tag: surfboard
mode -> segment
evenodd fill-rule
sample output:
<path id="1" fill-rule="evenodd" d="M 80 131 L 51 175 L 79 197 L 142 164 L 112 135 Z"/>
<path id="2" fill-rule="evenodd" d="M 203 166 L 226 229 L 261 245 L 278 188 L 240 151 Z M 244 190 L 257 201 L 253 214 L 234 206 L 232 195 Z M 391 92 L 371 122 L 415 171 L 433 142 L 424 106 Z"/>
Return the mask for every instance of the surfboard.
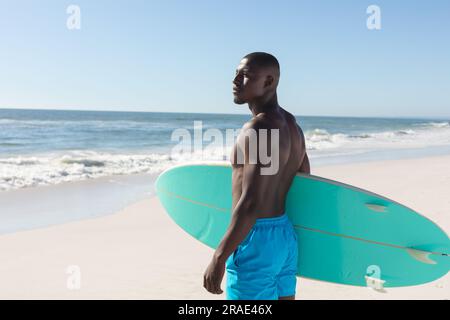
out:
<path id="1" fill-rule="evenodd" d="M 390 199 L 350 185 L 312 175 L 296 174 L 286 199 L 286 211 L 295 228 L 297 234 L 299 255 L 297 276 L 335 283 L 358 286 L 375 285 L 374 288 L 411 286 L 426 283 L 444 276 L 450 270 L 450 239 L 442 229 L 426 217 Z M 156 181 L 156 192 L 163 206 L 174 222 L 190 235 L 213 249 L 217 247 L 226 231 L 231 219 L 232 196 L 231 191 L 231 166 L 226 163 L 207 162 L 177 165 L 163 172 Z"/>

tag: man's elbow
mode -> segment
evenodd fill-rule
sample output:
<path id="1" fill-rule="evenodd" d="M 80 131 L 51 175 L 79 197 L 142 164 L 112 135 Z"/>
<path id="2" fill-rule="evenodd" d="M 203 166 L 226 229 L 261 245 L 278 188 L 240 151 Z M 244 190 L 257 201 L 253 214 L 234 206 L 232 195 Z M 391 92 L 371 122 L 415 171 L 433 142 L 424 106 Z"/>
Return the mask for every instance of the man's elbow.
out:
<path id="1" fill-rule="evenodd" d="M 305 155 L 301 165 L 298 171 L 301 173 L 310 174 L 310 164 L 309 159 L 306 153 L 305 154 Z"/>

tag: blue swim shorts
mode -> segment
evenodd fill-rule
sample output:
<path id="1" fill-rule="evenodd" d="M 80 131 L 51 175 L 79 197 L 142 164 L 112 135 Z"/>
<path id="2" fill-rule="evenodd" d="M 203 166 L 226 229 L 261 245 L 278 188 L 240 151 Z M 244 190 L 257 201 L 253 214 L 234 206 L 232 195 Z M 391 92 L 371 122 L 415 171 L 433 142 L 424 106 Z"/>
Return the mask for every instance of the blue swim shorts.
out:
<path id="1" fill-rule="evenodd" d="M 228 300 L 275 300 L 281 297 L 294 296 L 296 289 L 296 280 L 298 253 L 297 237 L 293 226 L 286 213 L 279 217 L 258 219 L 246 238 L 241 243 L 230 257 L 226 261 L 227 282 L 226 287 L 226 295 Z"/>

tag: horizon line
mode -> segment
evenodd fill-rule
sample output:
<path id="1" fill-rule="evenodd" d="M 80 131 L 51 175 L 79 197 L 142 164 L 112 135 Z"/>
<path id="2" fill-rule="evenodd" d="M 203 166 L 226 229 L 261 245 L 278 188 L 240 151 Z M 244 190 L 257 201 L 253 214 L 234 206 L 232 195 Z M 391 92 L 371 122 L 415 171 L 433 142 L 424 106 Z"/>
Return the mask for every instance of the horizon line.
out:
<path id="1" fill-rule="evenodd" d="M 80 109 L 65 109 L 43 108 L 39 108 L 5 107 L 0 107 L 0 110 L 12 110 L 35 111 L 47 111 L 88 112 L 105 112 L 128 113 L 152 113 L 183 114 L 201 114 L 222 115 L 226 115 L 247 116 L 252 114 L 250 113 L 234 113 L 212 112 L 196 112 L 162 111 L 150 111 L 128 110 L 104 110 L 94 109 L 90 110 Z M 294 116 L 299 117 L 319 117 L 342 118 L 358 118 L 381 119 L 429 119 L 450 120 L 450 116 L 407 116 L 374 116 L 336 115 L 306 115 L 294 114 Z"/>

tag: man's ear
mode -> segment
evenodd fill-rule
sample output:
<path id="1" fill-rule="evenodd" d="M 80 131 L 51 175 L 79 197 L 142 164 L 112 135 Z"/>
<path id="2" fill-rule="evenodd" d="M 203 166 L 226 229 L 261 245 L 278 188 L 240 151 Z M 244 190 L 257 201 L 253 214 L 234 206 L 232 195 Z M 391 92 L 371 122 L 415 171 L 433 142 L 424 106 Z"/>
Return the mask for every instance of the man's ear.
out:
<path id="1" fill-rule="evenodd" d="M 274 83 L 274 79 L 272 75 L 268 75 L 266 78 L 264 85 L 265 88 L 270 86 Z"/>

